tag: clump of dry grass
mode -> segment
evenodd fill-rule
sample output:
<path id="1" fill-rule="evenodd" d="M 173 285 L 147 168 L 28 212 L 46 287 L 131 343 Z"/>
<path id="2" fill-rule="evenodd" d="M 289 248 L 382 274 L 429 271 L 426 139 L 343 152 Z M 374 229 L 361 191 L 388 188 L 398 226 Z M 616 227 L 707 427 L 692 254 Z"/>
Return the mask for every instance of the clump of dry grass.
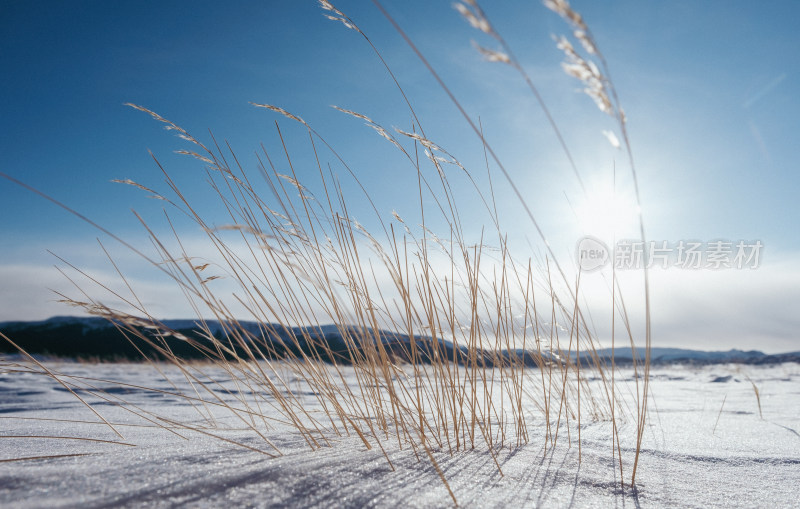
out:
<path id="1" fill-rule="evenodd" d="M 365 192 L 362 198 L 349 197 L 327 161 L 330 157 L 364 190 L 355 172 L 310 123 L 278 106 L 255 103 L 295 123 L 307 139 L 319 176 L 312 187 L 299 179 L 281 127 L 274 122 L 280 146 L 259 153 L 259 176 L 246 171 L 230 148 L 202 142 L 181 127 L 142 106 L 133 105 L 194 146 L 181 152 L 204 165 L 209 184 L 227 214 L 222 225 L 189 199 L 159 162 L 169 192 L 160 192 L 128 179 L 117 179 L 165 202 L 169 239 L 141 220 L 157 255 L 148 255 L 126 243 L 178 286 L 197 314 L 197 330 L 202 341 L 180 334 L 153 317 L 120 271 L 128 291 L 125 295 L 83 274 L 130 310 L 115 309 L 78 282 L 81 298 L 62 296 L 64 302 L 110 320 L 135 343 L 144 342 L 177 367 L 194 392 L 175 391 L 206 417 L 208 406 L 224 408 L 266 443 L 266 450 L 234 442 L 272 457 L 282 452 L 268 437 L 270 415 L 276 414 L 291 425 L 312 450 L 329 445 L 340 435 L 357 436 L 367 449 L 379 448 L 392 466 L 386 447 L 392 443 L 430 461 L 451 490 L 433 452 L 485 449 L 501 473 L 498 450 L 540 440 L 547 452 L 572 439 L 574 429 L 580 455 L 582 420 L 610 420 L 621 475 L 623 464 L 617 422 L 626 417 L 620 404 L 614 366 L 607 366 L 596 352 L 597 343 L 580 302 L 580 274 L 569 279 L 519 188 L 480 128 L 400 26 L 375 2 L 440 84 L 476 135 L 488 157 L 507 181 L 548 252 L 542 263 L 513 257 L 498 216 L 494 191 L 479 187 L 469 169 L 427 135 L 423 125 L 387 62 L 356 23 L 326 0 L 319 1 L 327 16 L 357 32 L 372 48 L 406 102 L 413 121 L 412 130 L 386 129 L 362 113 L 338 107 L 338 111 L 361 120 L 403 154 L 417 177 L 420 225 L 409 224 L 395 211 L 387 218 Z M 582 18 L 564 1 L 547 0 L 545 5 L 563 17 L 589 57 L 582 57 L 566 36 L 556 40 L 566 57 L 565 71 L 580 80 L 599 108 L 616 120 L 620 135 L 608 134 L 610 142 L 624 147 L 634 169 L 625 120 L 605 62 Z M 454 6 L 471 25 L 500 45 L 499 51 L 474 43 L 485 59 L 515 68 L 543 109 L 582 187 L 580 173 L 555 121 L 526 71 L 476 2 L 467 0 Z M 234 402 L 219 397 L 219 387 L 202 369 L 170 351 L 167 336 L 189 343 L 234 380 L 237 389 L 225 389 Z M 647 354 L 641 378 L 636 367 L 637 446 L 629 481 L 634 482 L 647 411 L 650 332 L 647 302 Z M 200 261 L 185 248 L 171 218 L 176 212 L 199 227 L 216 262 Z M 477 243 L 468 239 L 458 207 L 466 201 L 483 205 L 490 224 Z M 372 232 L 351 214 L 349 205 L 359 198 L 367 201 L 374 212 Z M 149 420 L 231 441 L 204 429 L 130 409 Z M 78 388 L 102 395 L 90 382 L 46 372 L 72 391 Z M 634 338 L 620 294 L 614 293 L 611 307 L 623 322 L 632 345 Z M 257 333 L 242 326 L 231 301 L 260 325 Z M 475 193 L 469 198 L 454 191 L 453 178 L 465 178 Z M 332 323 L 345 348 L 335 349 L 323 324 Z M 305 388 L 325 411 L 321 416 L 308 412 Z M 221 277 L 237 289 L 223 296 L 214 286 Z M 530 419 L 545 423 L 543 436 L 530 436 Z M 601 390 L 591 390 L 589 379 L 601 380 Z M 222 331 L 211 330 L 208 319 L 221 323 Z M 433 232 L 433 225 L 447 224 L 444 232 Z M 301 380 L 301 389 L 288 380 Z"/>

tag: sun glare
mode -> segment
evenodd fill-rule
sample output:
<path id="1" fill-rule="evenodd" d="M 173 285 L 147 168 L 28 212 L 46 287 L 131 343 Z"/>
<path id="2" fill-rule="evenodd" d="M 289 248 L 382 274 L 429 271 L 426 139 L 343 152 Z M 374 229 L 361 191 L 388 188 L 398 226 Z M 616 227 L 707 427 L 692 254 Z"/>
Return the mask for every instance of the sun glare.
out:
<path id="1" fill-rule="evenodd" d="M 609 242 L 615 238 L 622 238 L 636 235 L 638 228 L 638 221 L 639 209 L 632 191 L 622 188 L 618 185 L 615 190 L 613 183 L 597 182 L 592 185 L 587 186 L 587 194 L 579 203 L 576 212 L 581 228 L 585 234 L 594 236 Z"/>

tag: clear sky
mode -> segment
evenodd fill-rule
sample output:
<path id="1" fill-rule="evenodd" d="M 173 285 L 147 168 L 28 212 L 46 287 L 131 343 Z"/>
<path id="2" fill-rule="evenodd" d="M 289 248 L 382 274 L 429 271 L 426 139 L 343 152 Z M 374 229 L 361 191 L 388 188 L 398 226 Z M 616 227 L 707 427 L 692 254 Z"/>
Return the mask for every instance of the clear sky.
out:
<path id="1" fill-rule="evenodd" d="M 206 184 L 201 165 L 173 151 L 190 148 L 145 114 L 122 105 L 128 101 L 152 109 L 208 142 L 210 129 L 219 141 L 228 140 L 246 169 L 254 170 L 259 142 L 277 151 L 274 121 L 278 120 L 298 158 L 298 176 L 314 178 L 304 131 L 285 119 L 250 105 L 249 101 L 276 104 L 304 118 L 343 155 L 385 214 L 414 215 L 414 181 L 393 148 L 361 123 L 328 107 L 333 104 L 369 115 L 384 126 L 410 129 L 409 111 L 369 46 L 356 33 L 325 17 L 314 1 L 228 2 L 194 1 L 51 1 L 5 0 L 0 7 L 0 170 L 56 198 L 124 238 L 141 239 L 141 228 L 130 209 L 157 220 L 161 204 L 110 180 L 127 178 L 163 190 L 163 179 L 148 150 L 190 191 Z M 647 238 L 676 245 L 683 241 L 759 241 L 763 245 L 758 269 L 688 270 L 674 267 L 652 270 L 655 345 L 716 349 L 800 350 L 800 270 L 798 141 L 800 137 L 800 37 L 796 28 L 800 5 L 794 1 L 751 2 L 722 0 L 622 1 L 598 2 L 574 0 L 606 58 L 627 117 L 639 178 Z M 470 27 L 446 1 L 386 1 L 386 7 L 440 72 L 471 116 L 480 117 L 485 133 L 527 198 L 558 255 L 569 261 L 583 232 L 607 239 L 604 225 L 629 230 L 629 173 L 624 153 L 613 148 L 600 132 L 615 126 L 559 67 L 562 57 L 551 36 L 569 33 L 562 19 L 536 2 L 486 2 L 485 10 L 539 88 L 561 128 L 588 189 L 582 194 L 541 111 L 517 74 L 504 65 L 483 61 L 469 40 L 497 49 L 492 40 Z M 5 180 L 0 180 L 0 320 L 35 319 L 76 312 L 57 303 L 48 288 L 70 288 L 54 265 L 64 266 L 47 249 L 84 268 L 109 267 L 95 239 L 114 244 L 99 232 L 41 198 Z M 482 147 L 436 82 L 370 1 L 341 1 L 334 4 L 353 18 L 386 58 L 418 112 L 429 137 L 476 171 L 485 172 Z M 502 219 L 525 259 L 524 246 L 539 241 L 507 187 L 496 177 Z M 623 218 L 609 219 L 607 190 L 615 163 Z M 154 307 L 166 317 L 188 317 L 185 305 L 160 301 Z M 163 290 L 157 280 L 141 275 L 142 286 L 157 295 Z M 480 225 L 466 206 L 464 213 L 472 235 L 480 235 Z M 365 203 L 354 198 L 351 213 L 370 216 Z M 587 290 L 601 277 L 587 274 Z"/>

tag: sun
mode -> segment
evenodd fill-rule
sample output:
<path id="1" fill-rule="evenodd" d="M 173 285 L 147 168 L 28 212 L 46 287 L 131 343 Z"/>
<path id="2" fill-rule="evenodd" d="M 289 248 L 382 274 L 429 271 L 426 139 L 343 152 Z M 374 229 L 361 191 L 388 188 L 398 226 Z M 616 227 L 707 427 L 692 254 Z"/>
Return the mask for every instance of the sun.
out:
<path id="1" fill-rule="evenodd" d="M 597 180 L 586 187 L 586 193 L 579 202 L 575 212 L 584 234 L 597 237 L 607 242 L 617 239 L 636 236 L 638 232 L 640 208 L 637 204 L 633 190 L 616 183 Z"/>

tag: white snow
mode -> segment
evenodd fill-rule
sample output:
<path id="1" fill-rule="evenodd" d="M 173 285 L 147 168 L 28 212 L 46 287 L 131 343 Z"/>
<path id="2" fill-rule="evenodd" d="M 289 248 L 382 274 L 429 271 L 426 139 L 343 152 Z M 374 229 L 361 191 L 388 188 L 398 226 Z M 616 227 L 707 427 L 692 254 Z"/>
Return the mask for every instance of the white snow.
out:
<path id="1" fill-rule="evenodd" d="M 453 506 L 446 489 L 425 453 L 398 448 L 396 440 L 382 440 L 395 471 L 377 447 L 368 450 L 357 436 L 338 438 L 313 450 L 301 435 L 279 420 L 278 412 L 262 404 L 258 412 L 268 418 L 233 415 L 223 408 L 198 405 L 169 394 L 177 390 L 152 367 L 144 364 L 85 364 L 52 360 L 44 363 L 51 370 L 104 389 L 107 402 L 87 392 L 79 393 L 122 434 L 121 438 L 54 379 L 19 367 L 33 365 L 13 355 L 0 364 L 0 507 L 169 507 L 173 506 L 424 507 Z M 620 487 L 616 460 L 612 459 L 609 422 L 582 422 L 580 464 L 575 426 L 569 430 L 572 447 L 567 447 L 567 428 L 562 428 L 557 449 L 544 452 L 544 425 L 534 408 L 529 419 L 529 444 L 517 448 L 511 436 L 497 454 L 502 476 L 485 447 L 450 454 L 445 446 L 434 453 L 461 507 L 798 507 L 800 479 L 800 364 L 771 366 L 659 366 L 653 368 L 651 413 L 638 468 L 636 489 Z M 636 420 L 628 417 L 621 427 L 625 479 L 630 477 Z M 221 387 L 234 388 L 231 379 L 220 368 L 202 368 L 221 383 L 215 392 L 223 401 L 237 401 Z M 186 395 L 193 391 L 173 365 L 160 367 Z M 325 415 L 313 395 L 305 394 L 305 405 L 320 422 Z M 243 445 L 274 455 L 277 451 L 244 423 L 248 422 L 283 453 L 275 459 Z M 130 409 L 149 416 L 152 423 L 118 405 L 114 398 L 123 398 Z M 169 425 L 158 417 L 188 425 L 195 430 Z M 751 380 L 759 390 L 763 419 L 759 415 L 758 402 Z M 87 441 L 62 437 L 86 438 L 111 442 Z M 114 380 L 108 383 L 73 377 Z"/>

